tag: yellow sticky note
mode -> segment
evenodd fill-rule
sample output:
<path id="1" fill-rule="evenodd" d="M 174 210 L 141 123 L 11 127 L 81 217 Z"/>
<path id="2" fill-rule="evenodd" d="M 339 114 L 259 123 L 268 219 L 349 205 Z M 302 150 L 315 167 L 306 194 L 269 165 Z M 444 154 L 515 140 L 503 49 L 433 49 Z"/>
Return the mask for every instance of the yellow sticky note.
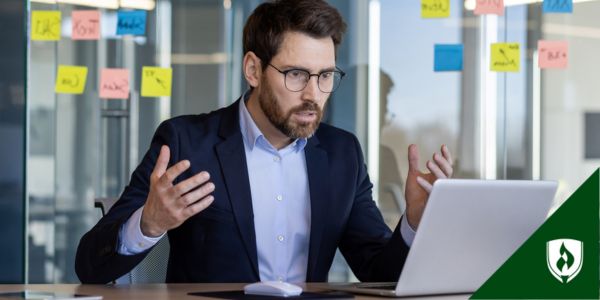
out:
<path id="1" fill-rule="evenodd" d="M 59 65 L 55 88 L 55 93 L 76 94 L 81 94 L 84 92 L 87 74 L 88 69 L 84 66 L 75 66 Z"/>
<path id="2" fill-rule="evenodd" d="M 421 0 L 421 18 L 446 18 L 450 16 L 450 0 Z"/>
<path id="3" fill-rule="evenodd" d="M 490 68 L 492 71 L 503 72 L 518 72 L 520 69 L 520 47 L 519 43 L 495 43 L 491 45 L 491 59 Z"/>
<path id="4" fill-rule="evenodd" d="M 172 74 L 172 68 L 148 67 L 143 67 L 142 72 L 141 95 L 144 97 L 150 97 L 171 96 Z"/>
<path id="5" fill-rule="evenodd" d="M 51 40 L 60 40 L 61 28 L 61 11 L 31 11 L 31 39 L 34 40 L 50 41 Z"/>

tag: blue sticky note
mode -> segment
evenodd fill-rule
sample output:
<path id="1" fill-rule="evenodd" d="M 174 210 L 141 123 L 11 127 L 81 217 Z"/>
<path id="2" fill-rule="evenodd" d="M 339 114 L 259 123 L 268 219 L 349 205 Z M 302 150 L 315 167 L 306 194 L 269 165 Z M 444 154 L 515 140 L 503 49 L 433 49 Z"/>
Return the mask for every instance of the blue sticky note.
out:
<path id="1" fill-rule="evenodd" d="M 573 1 L 571 0 L 543 0 L 542 9 L 544 14 L 545 13 L 572 13 L 573 11 Z"/>
<path id="2" fill-rule="evenodd" d="M 117 35 L 145 35 L 147 12 L 143 10 L 137 10 L 133 11 L 118 11 Z"/>
<path id="3" fill-rule="evenodd" d="M 453 71 L 461 71 L 463 68 L 463 44 L 436 44 L 434 50 L 434 72 Z"/>

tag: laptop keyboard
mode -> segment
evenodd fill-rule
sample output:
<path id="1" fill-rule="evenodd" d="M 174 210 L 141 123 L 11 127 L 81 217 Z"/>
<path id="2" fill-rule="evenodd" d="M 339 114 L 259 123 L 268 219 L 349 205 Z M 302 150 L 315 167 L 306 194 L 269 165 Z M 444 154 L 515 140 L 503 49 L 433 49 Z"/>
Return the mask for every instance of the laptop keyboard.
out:
<path id="1" fill-rule="evenodd" d="M 370 289 L 380 289 L 395 290 L 397 283 L 395 282 L 390 282 L 388 283 L 360 283 L 356 284 L 356 287 Z"/>

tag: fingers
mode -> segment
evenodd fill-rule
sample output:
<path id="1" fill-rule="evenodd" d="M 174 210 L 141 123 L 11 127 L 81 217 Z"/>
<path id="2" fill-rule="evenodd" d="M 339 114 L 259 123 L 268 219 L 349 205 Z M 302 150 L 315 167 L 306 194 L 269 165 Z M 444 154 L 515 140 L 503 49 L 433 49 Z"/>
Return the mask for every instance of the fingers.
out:
<path id="1" fill-rule="evenodd" d="M 215 188 L 215 186 L 212 182 L 208 182 L 202 186 L 186 194 L 180 198 L 179 205 L 182 207 L 186 207 L 192 205 L 197 201 L 206 197 L 210 195 L 209 194 L 213 192 Z"/>
<path id="2" fill-rule="evenodd" d="M 214 201 L 214 197 L 212 195 L 208 195 L 210 196 L 207 196 L 203 199 L 187 207 L 183 210 L 183 215 L 186 219 L 194 215 L 207 208 Z"/>
<path id="3" fill-rule="evenodd" d="M 428 193 L 431 193 L 432 188 L 433 188 L 431 184 L 426 180 L 423 178 L 419 176 L 417 176 L 416 181 L 417 179 L 417 183 Z"/>
<path id="4" fill-rule="evenodd" d="M 167 168 L 170 157 L 170 150 L 168 146 L 164 145 L 162 145 L 157 160 L 152 173 L 152 177 L 156 180 L 163 176 Z"/>
<path id="5" fill-rule="evenodd" d="M 168 169 L 160 179 L 163 184 L 172 184 L 173 181 L 186 170 L 190 167 L 190 162 L 187 160 L 182 160 Z"/>
<path id="6" fill-rule="evenodd" d="M 205 171 L 203 171 L 179 183 L 175 186 L 174 187 L 174 191 L 177 196 L 180 196 L 185 194 L 208 181 L 210 177 L 209 173 Z"/>
<path id="7" fill-rule="evenodd" d="M 409 171 L 410 172 L 414 172 L 419 170 L 419 157 L 417 145 L 413 144 L 410 144 L 408 150 Z"/>
<path id="8" fill-rule="evenodd" d="M 441 152 L 444 158 L 448 161 L 450 165 L 454 165 L 453 162 L 452 156 L 447 146 L 446 145 L 442 145 L 441 150 Z"/>
<path id="9" fill-rule="evenodd" d="M 426 166 L 438 179 L 446 179 L 447 177 L 441 170 L 439 166 L 435 163 L 431 161 L 427 161 Z"/>
<path id="10" fill-rule="evenodd" d="M 445 158 L 440 155 L 436 153 L 433 156 L 433 160 L 437 163 L 438 167 L 442 170 L 447 178 L 451 177 L 453 173 L 453 169 L 451 165 Z"/>

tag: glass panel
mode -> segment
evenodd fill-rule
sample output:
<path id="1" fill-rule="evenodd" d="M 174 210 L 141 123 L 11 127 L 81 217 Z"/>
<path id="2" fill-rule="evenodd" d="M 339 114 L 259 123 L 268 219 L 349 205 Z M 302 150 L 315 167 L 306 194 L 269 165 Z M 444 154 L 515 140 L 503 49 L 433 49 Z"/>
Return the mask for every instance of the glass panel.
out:
<path id="1" fill-rule="evenodd" d="M 593 128 L 597 128 L 597 114 L 600 110 L 600 103 L 597 99 L 597 80 L 596 71 L 600 66 L 600 60 L 596 54 L 600 46 L 600 23 L 598 17 L 600 13 L 600 1 L 573 3 L 573 14 L 541 14 L 540 37 L 545 40 L 563 40 L 568 42 L 568 66 L 566 70 L 542 70 L 539 83 L 541 102 L 540 166 L 542 178 L 560 180 L 558 199 L 562 201 L 572 194 L 600 165 L 600 159 L 596 157 L 586 157 L 586 150 L 600 142 L 600 134 Z M 540 13 L 539 4 L 531 7 Z"/>
<path id="2" fill-rule="evenodd" d="M 130 174 L 146 151 L 155 129 L 163 119 L 183 114 L 207 112 L 236 101 L 246 87 L 241 73 L 242 43 L 242 29 L 247 16 L 262 1 L 194 0 L 159 0 L 149 12 L 144 36 L 119 36 L 115 34 L 117 10 L 100 8 L 102 29 L 100 40 L 78 41 L 71 39 L 71 11 L 99 8 L 60 4 L 52 4 L 30 1 L 28 13 L 37 10 L 59 10 L 62 14 L 62 36 L 59 42 L 29 41 L 28 111 L 32 119 L 27 131 L 29 144 L 27 176 L 28 182 L 29 225 L 28 279 L 29 283 L 78 282 L 74 269 L 75 253 L 80 237 L 100 219 L 100 211 L 92 206 L 95 198 L 118 197 L 129 180 Z M 366 137 L 366 82 L 367 0 L 349 2 L 340 0 L 330 2 L 339 8 L 349 24 L 348 34 L 338 52 L 339 67 L 353 73 L 345 79 L 346 90 L 331 99 L 326 121 L 356 133 L 364 144 Z M 145 98 L 140 96 L 141 70 L 143 66 L 173 67 L 172 97 Z M 103 68 L 125 68 L 130 70 L 130 96 L 128 100 L 108 100 L 98 98 L 99 73 Z M 55 94 L 54 86 L 58 65 L 79 65 L 88 67 L 86 89 L 82 95 Z M 338 255 L 331 272 L 333 281 L 346 281 L 351 275 L 342 257 Z"/>
<path id="3" fill-rule="evenodd" d="M 463 76 L 462 72 L 434 72 L 434 44 L 463 44 L 462 17 L 462 2 L 451 0 L 450 17 L 446 19 L 422 19 L 420 1 L 405 1 L 381 0 L 381 28 L 380 121 L 381 126 L 380 149 L 379 204 L 387 224 L 394 229 L 397 224 L 404 207 L 404 183 L 408 169 L 408 145 L 415 144 L 419 145 L 420 165 L 422 170 L 435 151 L 439 152 L 441 144 L 446 144 L 454 154 L 459 153 L 462 138 L 473 144 L 473 136 L 461 136 L 465 126 L 472 128 L 475 120 L 471 119 L 469 124 L 461 123 Z M 469 171 L 461 168 L 462 164 L 469 166 L 474 164 L 473 157 L 459 156 L 455 161 L 457 176 L 468 175 L 460 173 Z M 397 16 L 402 12 L 402 17 Z M 473 88 L 467 85 L 467 89 Z"/>

